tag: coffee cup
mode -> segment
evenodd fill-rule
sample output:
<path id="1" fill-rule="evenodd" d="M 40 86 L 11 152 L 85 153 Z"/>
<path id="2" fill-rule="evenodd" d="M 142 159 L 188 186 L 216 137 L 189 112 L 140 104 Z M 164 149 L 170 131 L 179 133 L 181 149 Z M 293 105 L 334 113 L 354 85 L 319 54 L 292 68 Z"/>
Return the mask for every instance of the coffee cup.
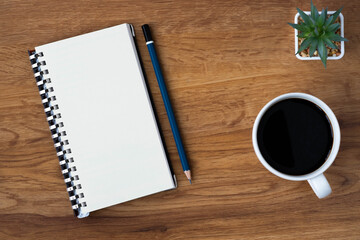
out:
<path id="1" fill-rule="evenodd" d="M 264 106 L 259 113 L 253 125 L 252 138 L 253 146 L 256 154 L 262 165 L 272 173 L 281 178 L 294 181 L 308 181 L 318 198 L 323 198 L 329 195 L 332 191 L 324 173 L 331 165 L 334 161 L 338 153 L 340 145 L 340 128 L 335 115 L 331 109 L 321 100 L 311 95 L 303 93 L 287 93 L 273 99 Z"/>

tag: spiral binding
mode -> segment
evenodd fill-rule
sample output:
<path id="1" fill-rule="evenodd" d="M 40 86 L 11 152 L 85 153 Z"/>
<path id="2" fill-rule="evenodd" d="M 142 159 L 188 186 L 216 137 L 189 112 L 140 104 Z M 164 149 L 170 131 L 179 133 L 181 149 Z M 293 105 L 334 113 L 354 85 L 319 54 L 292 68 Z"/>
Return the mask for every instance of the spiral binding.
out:
<path id="1" fill-rule="evenodd" d="M 77 171 L 73 157 L 71 157 L 71 150 L 69 147 L 69 142 L 66 138 L 66 132 L 64 129 L 64 123 L 60 121 L 61 117 L 61 113 L 59 112 L 59 107 L 56 103 L 56 98 L 54 89 L 51 85 L 51 78 L 48 77 L 49 72 L 46 68 L 46 61 L 43 59 L 45 55 L 41 52 L 29 51 L 29 57 L 33 70 L 35 78 L 37 84 L 44 108 L 44 109 L 57 153 L 61 169 L 67 189 L 72 207 L 76 216 L 79 216 L 81 207 L 86 207 L 87 205 L 85 201 L 83 201 L 84 197 L 84 193 L 80 192 L 82 188 L 81 184 L 78 182 L 80 178 L 75 172 Z"/>

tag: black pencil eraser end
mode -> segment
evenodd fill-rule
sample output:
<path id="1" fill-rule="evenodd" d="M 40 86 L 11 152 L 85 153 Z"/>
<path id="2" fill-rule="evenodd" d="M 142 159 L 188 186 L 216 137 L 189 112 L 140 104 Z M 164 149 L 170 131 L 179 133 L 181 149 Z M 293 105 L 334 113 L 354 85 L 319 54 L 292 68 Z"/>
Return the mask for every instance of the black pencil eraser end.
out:
<path id="1" fill-rule="evenodd" d="M 142 24 L 142 28 L 146 42 L 153 41 L 151 34 L 149 25 L 147 24 L 143 25 Z"/>

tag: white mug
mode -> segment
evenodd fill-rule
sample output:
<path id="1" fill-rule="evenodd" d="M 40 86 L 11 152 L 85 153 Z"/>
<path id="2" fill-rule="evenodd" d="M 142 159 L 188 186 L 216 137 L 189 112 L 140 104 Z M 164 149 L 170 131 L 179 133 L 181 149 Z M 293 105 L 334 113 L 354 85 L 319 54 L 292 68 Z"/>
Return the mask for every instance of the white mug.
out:
<path id="1" fill-rule="evenodd" d="M 298 181 L 307 180 L 318 198 L 323 198 L 329 195 L 332 191 L 330 186 L 326 178 L 323 173 L 329 168 L 335 159 L 339 150 L 340 144 L 340 128 L 337 119 L 332 111 L 324 102 L 317 98 L 311 95 L 302 93 L 289 93 L 277 97 L 266 104 L 259 113 L 254 123 L 252 135 L 252 140 L 254 149 L 257 156 L 261 163 L 271 172 L 279 177 L 289 180 Z M 293 98 L 304 99 L 313 103 L 323 110 L 327 116 L 330 123 L 332 127 L 333 137 L 333 143 L 330 154 L 328 156 L 324 164 L 316 170 L 310 173 L 303 175 L 296 176 L 292 175 L 285 174 L 278 171 L 269 165 L 260 152 L 257 140 L 257 132 L 260 121 L 265 113 L 270 107 L 276 103 L 286 99 L 290 99 Z"/>

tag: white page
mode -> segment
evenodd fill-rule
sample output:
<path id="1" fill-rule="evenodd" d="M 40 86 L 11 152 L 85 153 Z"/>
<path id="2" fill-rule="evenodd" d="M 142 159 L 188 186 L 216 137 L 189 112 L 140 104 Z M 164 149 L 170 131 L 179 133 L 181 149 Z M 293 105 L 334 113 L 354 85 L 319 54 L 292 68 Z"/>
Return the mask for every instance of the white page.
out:
<path id="1" fill-rule="evenodd" d="M 41 68 L 48 69 L 51 82 L 46 88 L 53 87 L 56 100 L 53 104 L 58 104 L 61 117 L 57 122 L 63 122 L 64 126 L 72 153 L 66 156 L 73 157 L 79 179 L 84 197 L 87 207 L 82 207 L 81 212 L 89 212 L 109 206 L 175 187 L 149 98 L 140 64 L 138 60 L 130 25 L 123 24 L 114 27 L 48 44 L 36 48 L 36 52 L 43 52 L 44 56 L 39 58 L 40 61 L 46 60 L 46 65 Z"/>

